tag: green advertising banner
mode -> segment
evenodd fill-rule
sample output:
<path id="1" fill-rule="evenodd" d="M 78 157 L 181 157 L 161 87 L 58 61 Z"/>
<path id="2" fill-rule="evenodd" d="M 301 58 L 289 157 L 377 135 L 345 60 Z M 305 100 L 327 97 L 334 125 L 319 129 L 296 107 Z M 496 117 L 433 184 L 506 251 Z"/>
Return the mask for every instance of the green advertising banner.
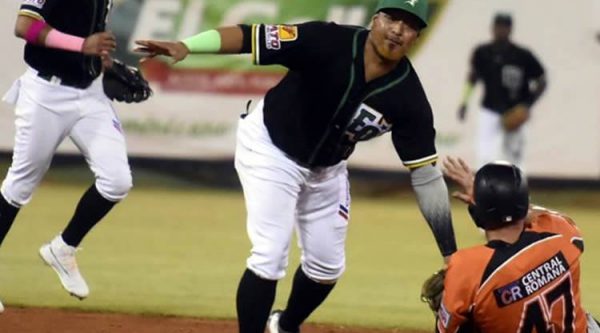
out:
<path id="1" fill-rule="evenodd" d="M 156 0 L 132 1 L 116 2 L 114 14 L 111 21 L 114 30 L 121 33 L 119 37 L 128 41 L 131 50 L 135 39 L 153 39 L 178 40 L 215 27 L 247 23 L 291 24 L 315 20 L 332 21 L 342 24 L 361 26 L 368 26 L 378 0 L 327 0 L 258 1 L 236 0 L 209 1 L 205 0 Z M 187 91 L 244 94 L 261 94 L 278 82 L 285 70 L 277 66 L 260 67 L 252 65 L 248 55 L 230 56 L 196 55 L 190 57 L 174 66 L 163 60 L 151 61 L 145 64 L 144 69 L 147 76 L 167 91 Z M 434 15 L 445 1 L 432 1 L 430 14 Z M 132 27 L 132 21 L 137 23 Z"/>
<path id="2" fill-rule="evenodd" d="M 461 156 L 472 164 L 476 162 L 482 86 L 477 86 L 470 102 L 467 120 L 460 122 L 456 115 L 473 48 L 490 40 L 490 22 L 498 11 L 512 12 L 515 22 L 513 37 L 515 42 L 530 47 L 548 70 L 549 88 L 535 105 L 527 130 L 525 164 L 528 173 L 537 176 L 600 179 L 600 100 L 598 96 L 600 80 L 598 0 L 581 0 L 577 6 L 564 6 L 564 0 L 544 0 L 543 16 L 538 1 L 508 0 L 430 0 L 429 27 L 424 30 L 410 58 L 418 74 L 434 112 L 437 150 L 441 156 Z M 236 132 L 239 116 L 256 106 L 266 91 L 279 81 L 286 69 L 275 66 L 253 66 L 249 55 L 211 57 L 205 55 L 192 57 L 174 66 L 161 58 L 142 66 L 154 91 L 152 98 L 141 104 L 113 103 L 126 136 L 129 155 L 157 158 L 179 158 L 200 160 L 232 159 L 236 143 Z M 333 21 L 339 24 L 368 26 L 377 0 L 115 0 L 108 28 L 117 35 L 118 51 L 115 57 L 135 66 L 140 57 L 131 51 L 136 39 L 179 40 L 214 27 L 244 23 L 290 24 L 314 20 Z M 22 53 L 24 41 L 13 35 L 15 18 L 21 1 L 0 0 L 3 9 L 0 13 L 0 47 L 6 51 L 3 58 L 8 65 L 0 68 L 0 93 L 5 93 L 27 69 Z M 376 169 L 404 170 L 388 134 L 360 144 L 349 160 L 351 166 Z M 15 108 L 11 105 L 0 102 L 0 150 L 7 152 L 13 148 L 15 133 Z M 77 147 L 66 140 L 58 152 L 76 153 Z"/>

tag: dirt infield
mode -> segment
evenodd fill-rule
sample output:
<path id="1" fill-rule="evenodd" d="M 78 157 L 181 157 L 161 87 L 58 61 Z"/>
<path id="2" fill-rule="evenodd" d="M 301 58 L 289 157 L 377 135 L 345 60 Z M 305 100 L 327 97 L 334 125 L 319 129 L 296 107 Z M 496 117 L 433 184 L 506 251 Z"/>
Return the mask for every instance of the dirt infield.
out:
<path id="1" fill-rule="evenodd" d="M 42 308 L 8 308 L 0 317 L 0 332 L 5 333 L 128 333 L 236 333 L 237 326 L 234 321 L 220 320 L 211 320 L 191 318 L 148 316 L 119 314 L 98 313 Z M 303 329 L 303 333 L 423 333 L 422 331 L 394 330 L 380 330 L 317 325 L 308 325 Z"/>

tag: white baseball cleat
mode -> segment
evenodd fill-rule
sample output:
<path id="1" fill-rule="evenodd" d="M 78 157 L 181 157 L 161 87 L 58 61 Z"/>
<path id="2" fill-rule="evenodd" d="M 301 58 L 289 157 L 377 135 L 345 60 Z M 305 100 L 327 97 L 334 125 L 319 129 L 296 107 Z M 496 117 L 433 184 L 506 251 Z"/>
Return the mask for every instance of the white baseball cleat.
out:
<path id="1" fill-rule="evenodd" d="M 587 320 L 588 326 L 588 333 L 600 333 L 600 326 L 596 320 L 594 319 L 590 313 L 586 313 Z"/>
<path id="2" fill-rule="evenodd" d="M 0 314 L 4 312 L 4 307 L 1 301 L 0 302 Z"/>
<path id="3" fill-rule="evenodd" d="M 79 271 L 75 257 L 76 248 L 68 245 L 63 240 L 61 235 L 58 235 L 49 243 L 42 246 L 39 251 L 40 256 L 45 263 L 52 268 L 58 275 L 64 289 L 73 296 L 78 298 L 81 300 L 85 298 L 89 295 L 89 289 L 85 281 Z"/>
<path id="4" fill-rule="evenodd" d="M 279 325 L 279 320 L 283 312 L 282 310 L 274 310 L 270 315 L 267 324 L 268 329 L 269 333 L 291 333 L 293 332 L 288 332 L 283 330 Z"/>

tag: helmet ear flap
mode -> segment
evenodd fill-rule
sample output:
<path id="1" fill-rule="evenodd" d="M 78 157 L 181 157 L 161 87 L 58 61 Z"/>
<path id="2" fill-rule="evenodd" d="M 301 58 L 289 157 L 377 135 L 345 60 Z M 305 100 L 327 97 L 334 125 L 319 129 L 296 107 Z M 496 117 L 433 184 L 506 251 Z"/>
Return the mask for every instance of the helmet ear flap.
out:
<path id="1" fill-rule="evenodd" d="M 484 228 L 482 220 L 479 214 L 479 210 L 477 206 L 474 204 L 469 204 L 468 207 L 468 211 L 475 225 L 479 228 Z"/>

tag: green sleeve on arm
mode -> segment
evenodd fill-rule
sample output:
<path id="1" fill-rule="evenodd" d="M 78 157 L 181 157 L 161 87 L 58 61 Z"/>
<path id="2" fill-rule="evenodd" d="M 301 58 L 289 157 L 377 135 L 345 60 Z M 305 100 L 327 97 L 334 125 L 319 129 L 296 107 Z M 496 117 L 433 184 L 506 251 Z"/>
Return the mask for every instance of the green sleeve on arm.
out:
<path id="1" fill-rule="evenodd" d="M 214 30 L 209 30 L 187 38 L 181 41 L 190 51 L 190 53 L 218 53 L 221 48 L 221 36 L 218 31 L 213 29 Z"/>
<path id="2" fill-rule="evenodd" d="M 465 105 L 467 104 L 469 100 L 474 88 L 474 84 L 469 81 L 467 81 L 464 86 L 463 91 L 463 93 L 462 104 Z"/>

